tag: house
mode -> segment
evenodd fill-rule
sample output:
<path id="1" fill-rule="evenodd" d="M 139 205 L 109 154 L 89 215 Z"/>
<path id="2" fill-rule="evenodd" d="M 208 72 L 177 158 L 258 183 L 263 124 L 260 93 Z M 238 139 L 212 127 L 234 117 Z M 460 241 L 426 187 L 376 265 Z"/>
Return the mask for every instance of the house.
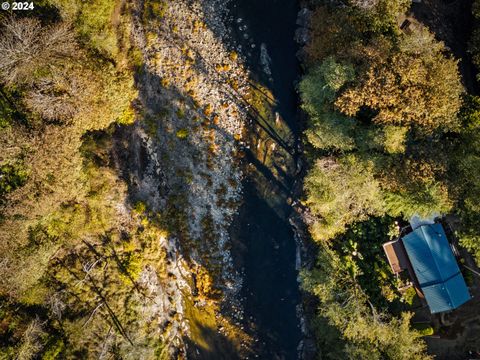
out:
<path id="1" fill-rule="evenodd" d="M 439 313 L 456 309 L 471 298 L 463 277 L 451 248 L 444 230 L 440 223 L 420 225 L 412 231 L 398 240 L 384 244 L 384 249 L 393 272 L 398 273 L 404 270 L 408 271 L 417 291 L 421 293 L 428 305 L 431 313 Z"/>

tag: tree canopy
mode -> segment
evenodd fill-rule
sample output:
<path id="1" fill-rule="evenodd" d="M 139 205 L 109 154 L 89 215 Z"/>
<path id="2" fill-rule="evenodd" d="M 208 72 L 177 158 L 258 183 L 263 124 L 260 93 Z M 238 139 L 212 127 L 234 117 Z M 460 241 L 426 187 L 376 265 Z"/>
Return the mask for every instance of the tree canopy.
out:
<path id="1" fill-rule="evenodd" d="M 308 115 L 309 122 L 304 134 L 310 167 L 304 182 L 305 197 L 302 203 L 310 209 L 309 226 L 311 237 L 319 243 L 318 264 L 312 271 L 303 274 L 303 286 L 319 299 L 319 316 L 315 323 L 324 358 L 375 359 L 426 359 L 425 346 L 419 333 L 410 328 L 411 314 L 388 306 L 397 295 L 389 286 L 396 281 L 378 254 L 383 254 L 381 243 L 398 236 L 399 223 L 415 215 L 427 217 L 436 214 L 463 213 L 463 244 L 479 256 L 478 233 L 471 225 L 478 219 L 478 170 L 473 170 L 477 165 L 478 139 L 476 135 L 480 108 L 475 98 L 465 97 L 457 61 L 426 27 L 415 21 L 412 31 L 402 32 L 396 20 L 406 9 L 406 1 L 352 1 L 343 1 L 341 12 L 334 4 L 317 6 L 312 22 L 312 38 L 306 49 L 308 70 L 299 85 L 302 107 Z M 369 278 L 366 286 L 362 270 L 367 268 Z M 403 302 L 411 304 L 412 298 L 404 294 Z M 359 249 L 369 253 L 364 259 Z"/>
<path id="2" fill-rule="evenodd" d="M 378 124 L 403 125 L 412 125 L 420 128 L 425 131 L 430 131 L 440 128 L 446 130 L 457 129 L 459 125 L 456 116 L 461 106 L 461 95 L 464 89 L 458 73 L 457 60 L 444 56 L 444 45 L 435 40 L 433 35 L 427 29 L 423 28 L 414 34 L 401 36 L 399 45 L 391 44 L 387 41 L 379 40 L 365 49 L 368 65 L 367 69 L 357 76 L 357 84 L 343 92 L 335 103 L 339 110 L 349 116 L 355 116 L 361 109 L 366 107 L 373 112 L 373 121 Z"/>

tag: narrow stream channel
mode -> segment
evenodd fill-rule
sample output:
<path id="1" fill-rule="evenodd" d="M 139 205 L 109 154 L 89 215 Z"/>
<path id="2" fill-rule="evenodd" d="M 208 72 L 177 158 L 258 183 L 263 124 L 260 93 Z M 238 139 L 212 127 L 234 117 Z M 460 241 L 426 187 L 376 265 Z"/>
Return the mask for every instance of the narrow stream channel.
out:
<path id="1" fill-rule="evenodd" d="M 259 339 L 255 350 L 256 358 L 267 359 L 297 359 L 297 347 L 301 339 L 301 333 L 296 308 L 300 300 L 295 265 L 296 246 L 292 229 L 288 221 L 288 216 L 291 210 L 286 201 L 294 180 L 292 174 L 285 174 L 283 181 L 287 188 L 286 192 L 269 194 L 259 190 L 255 179 L 247 178 L 244 183 L 244 202 L 234 226 L 235 237 L 243 246 L 242 262 L 245 273 L 243 292 L 245 312 L 245 317 L 249 320 L 246 325 Z M 275 110 L 284 119 L 291 131 L 294 145 L 298 140 L 299 132 L 297 113 L 298 101 L 294 85 L 300 74 L 299 64 L 296 55 L 298 48 L 294 40 L 296 18 L 299 8 L 296 0 L 235 0 L 230 3 L 231 25 L 233 36 L 241 47 L 252 76 L 270 89 L 278 102 Z M 275 208 L 266 196 L 277 198 Z"/>

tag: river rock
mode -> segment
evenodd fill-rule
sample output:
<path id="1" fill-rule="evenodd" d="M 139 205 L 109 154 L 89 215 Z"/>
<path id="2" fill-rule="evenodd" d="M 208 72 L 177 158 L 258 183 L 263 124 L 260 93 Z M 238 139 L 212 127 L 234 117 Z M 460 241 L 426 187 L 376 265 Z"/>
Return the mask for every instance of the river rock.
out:
<path id="1" fill-rule="evenodd" d="M 312 13 L 310 10 L 306 8 L 302 8 L 299 12 L 297 16 L 296 24 L 300 27 L 309 27 Z"/>
<path id="2" fill-rule="evenodd" d="M 295 40 L 298 44 L 303 45 L 309 42 L 310 38 L 310 33 L 308 29 L 303 27 L 299 28 L 295 31 Z"/>

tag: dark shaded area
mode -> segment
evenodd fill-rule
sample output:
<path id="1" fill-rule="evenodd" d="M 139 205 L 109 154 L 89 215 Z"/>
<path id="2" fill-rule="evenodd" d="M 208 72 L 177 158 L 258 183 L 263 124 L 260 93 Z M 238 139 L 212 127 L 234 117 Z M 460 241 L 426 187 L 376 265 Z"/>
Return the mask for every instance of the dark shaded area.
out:
<path id="1" fill-rule="evenodd" d="M 263 163 L 254 155 L 252 151 L 247 149 L 245 152 L 247 161 L 251 164 L 255 166 L 256 171 L 258 171 L 264 178 L 269 180 L 271 186 L 275 188 L 275 192 L 279 195 L 288 196 L 290 189 L 283 183 L 279 179 L 275 178 L 270 168 Z M 285 178 L 286 174 L 275 164 L 273 164 L 274 167 L 279 169 L 283 174 Z M 248 186 L 255 186 L 254 184 Z"/>
<path id="2" fill-rule="evenodd" d="M 237 248 L 234 252 L 239 254 L 237 261 L 244 267 L 244 286 L 242 291 L 247 331 L 254 334 L 258 341 L 254 345 L 255 358 L 266 359 L 297 359 L 297 347 L 301 339 L 301 333 L 295 307 L 300 301 L 295 265 L 296 247 L 293 231 L 288 219 L 292 209 L 286 202 L 292 191 L 295 175 L 280 171 L 281 180 L 273 176 L 272 170 L 277 167 L 274 160 L 271 170 L 252 153 L 248 150 L 246 160 L 255 169 L 244 182 L 244 201 L 231 230 Z M 292 133 L 293 139 L 283 139 L 290 142 L 293 152 L 288 151 L 295 157 L 300 131 L 298 113 L 298 99 L 295 89 L 295 83 L 300 75 L 300 66 L 296 55 L 298 47 L 294 40 L 296 21 L 299 5 L 296 0 L 240 0 L 230 2 L 231 23 L 229 25 L 236 45 L 241 45 L 241 52 L 251 73 L 251 78 L 267 86 L 272 92 L 277 103 L 274 109 L 285 121 Z"/>
<path id="3" fill-rule="evenodd" d="M 295 258 L 295 244 L 292 230 L 287 218 L 291 210 L 285 201 L 291 189 L 280 186 L 265 166 L 248 155 L 247 159 L 265 178 L 247 180 L 244 184 L 244 202 L 234 228 L 234 238 L 244 246 L 243 263 L 245 271 L 245 282 L 243 293 L 245 300 L 245 312 L 248 327 L 260 338 L 255 349 L 255 354 L 264 359 L 293 359 L 297 357 L 296 348 L 301 338 L 296 315 L 296 305 L 299 301 L 298 285 L 296 281 Z M 234 15 L 231 26 L 236 38 L 242 46 L 248 67 L 254 78 L 268 86 L 279 103 L 275 109 L 286 122 L 292 131 L 296 143 L 299 131 L 297 112 L 298 101 L 294 85 L 300 73 L 300 67 L 295 55 L 298 49 L 294 41 L 295 24 L 298 7 L 297 1 L 259 0 L 245 0 L 232 3 L 230 13 Z M 273 209 L 257 189 L 261 182 L 276 184 L 277 191 L 266 196 L 279 197 L 284 201 L 280 208 Z M 292 174 L 283 174 L 285 184 L 291 184 L 293 180 Z"/>
<path id="4" fill-rule="evenodd" d="M 471 35 L 473 27 L 472 0 L 424 0 L 420 3 L 415 3 L 411 5 L 411 10 L 416 19 L 428 26 L 431 31 L 434 32 L 437 39 L 443 41 L 449 47 L 455 58 L 460 59 L 459 68 L 465 85 L 469 93 L 476 94 L 480 94 L 480 88 L 476 79 L 477 71 L 468 52 L 468 45 Z"/>
<path id="5" fill-rule="evenodd" d="M 296 281 L 295 260 L 295 246 L 292 229 L 287 220 L 279 216 L 256 191 L 255 184 L 248 180 L 244 185 L 244 203 L 240 209 L 238 219 L 232 230 L 234 238 L 245 246 L 243 257 L 245 272 L 245 285 L 243 291 L 245 298 L 245 316 L 247 320 L 247 324 L 258 336 L 259 340 L 254 351 L 261 359 L 296 359 L 296 348 L 300 340 L 300 333 L 295 308 L 299 300 L 299 294 Z M 288 213 L 288 205 L 283 210 Z"/>
<path id="6" fill-rule="evenodd" d="M 15 11 L 11 8 L 7 11 L 0 11 L 0 18 L 5 17 L 12 16 L 12 15 L 23 18 L 24 17 L 35 18 L 41 22 L 43 26 L 51 25 L 60 21 L 61 19 L 61 15 L 59 9 L 55 6 L 51 4 L 34 2 L 34 9 L 26 11 Z M 8 1 L 12 6 L 12 1 Z"/>
<path id="7" fill-rule="evenodd" d="M 33 319 L 38 319 L 41 323 L 45 332 L 50 335 L 50 339 L 59 338 L 61 337 L 60 332 L 54 327 L 49 319 L 48 313 L 49 311 L 44 306 L 38 305 L 28 305 L 18 302 L 13 302 L 3 295 L 0 295 L 0 346 L 3 348 L 19 346 L 18 345 L 24 333 Z M 49 343 L 47 338 L 44 347 L 48 349 Z"/>
<path id="8" fill-rule="evenodd" d="M 299 5 L 296 0 L 238 0 L 230 3 L 230 12 L 233 16 L 231 27 L 234 37 L 241 45 L 247 61 L 247 65 L 254 78 L 267 85 L 272 91 L 278 103 L 277 111 L 281 114 L 294 134 L 298 134 L 300 130 L 297 119 L 297 110 L 298 100 L 294 85 L 300 75 L 300 65 L 296 55 L 298 47 L 294 40 L 296 25 L 296 20 L 299 9 Z M 269 59 L 269 67 L 271 71 L 271 76 L 265 73 L 261 58 L 261 47 L 264 43 Z"/>
<path id="9" fill-rule="evenodd" d="M 185 336 L 184 340 L 187 347 L 187 355 L 189 359 L 206 360 L 234 360 L 239 359 L 236 348 L 228 338 L 220 334 L 215 330 L 198 323 L 194 325 L 198 327 L 201 334 L 202 339 L 209 341 L 208 346 L 203 346 L 194 342 L 189 338 Z"/>

